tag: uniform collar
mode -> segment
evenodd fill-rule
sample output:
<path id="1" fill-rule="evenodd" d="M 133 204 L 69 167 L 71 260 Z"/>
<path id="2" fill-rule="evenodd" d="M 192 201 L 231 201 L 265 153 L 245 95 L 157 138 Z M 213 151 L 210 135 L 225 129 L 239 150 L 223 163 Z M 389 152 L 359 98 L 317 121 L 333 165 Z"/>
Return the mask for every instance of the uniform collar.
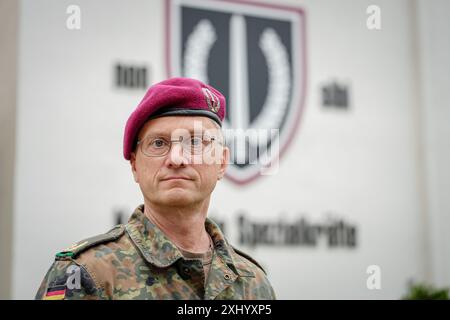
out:
<path id="1" fill-rule="evenodd" d="M 157 267 L 162 268 L 170 266 L 178 260 L 184 258 L 179 250 L 156 225 L 147 218 L 144 213 L 144 204 L 137 207 L 126 225 L 126 229 L 131 239 L 139 250 L 146 261 Z M 218 226 L 211 219 L 207 218 L 205 222 L 205 226 L 213 241 L 216 254 L 223 262 L 223 263 L 237 275 L 242 276 L 254 276 L 254 273 L 244 266 L 238 256 L 229 244 Z"/>
<path id="2" fill-rule="evenodd" d="M 228 242 L 224 236 L 222 232 L 218 226 L 215 222 L 208 218 L 207 218 L 205 222 L 205 226 L 207 231 L 210 235 L 213 240 L 214 244 L 215 251 L 222 260 L 236 275 L 249 277 L 255 276 L 245 263 L 244 264 L 232 247 Z"/>
<path id="3" fill-rule="evenodd" d="M 157 226 L 150 221 L 144 214 L 144 205 L 139 205 L 135 210 L 128 222 L 126 229 L 131 239 L 148 262 L 156 266 L 161 268 L 169 266 L 182 257 L 181 253 L 178 249 Z"/>

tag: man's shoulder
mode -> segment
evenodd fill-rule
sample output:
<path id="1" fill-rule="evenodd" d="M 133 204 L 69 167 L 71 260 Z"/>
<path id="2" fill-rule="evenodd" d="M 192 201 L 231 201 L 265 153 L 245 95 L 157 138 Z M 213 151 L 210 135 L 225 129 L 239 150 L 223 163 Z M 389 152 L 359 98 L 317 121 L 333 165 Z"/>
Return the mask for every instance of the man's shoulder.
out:
<path id="1" fill-rule="evenodd" d="M 232 246 L 232 249 L 234 253 L 236 258 L 237 258 L 235 264 L 240 274 L 244 279 L 248 279 L 247 281 L 250 285 L 250 294 L 249 298 L 254 299 L 276 299 L 276 295 L 268 278 L 265 270 L 258 261 L 248 254 Z"/>
<path id="2" fill-rule="evenodd" d="M 115 257 L 120 256 L 120 252 L 129 249 L 130 245 L 125 236 L 125 225 L 117 225 L 106 233 L 87 238 L 76 243 L 70 247 L 61 251 L 56 254 L 54 262 L 48 271 L 40 287 L 36 296 L 37 299 L 46 299 L 93 298 L 106 297 L 111 294 L 104 284 L 113 277 L 117 264 Z"/>
<path id="3" fill-rule="evenodd" d="M 239 249 L 234 246 L 230 246 L 238 259 L 237 264 L 237 266 L 241 269 L 247 269 L 254 272 L 261 272 L 261 271 L 265 274 L 267 274 L 265 270 L 258 261 L 252 257 L 247 253 Z"/>
<path id="4" fill-rule="evenodd" d="M 120 224 L 105 233 L 90 237 L 77 242 L 71 246 L 57 253 L 55 257 L 56 260 L 74 260 L 80 258 L 81 256 L 89 251 L 93 251 L 105 249 L 105 246 L 110 247 L 117 243 L 120 238 L 122 238 L 125 233 L 125 225 Z"/>

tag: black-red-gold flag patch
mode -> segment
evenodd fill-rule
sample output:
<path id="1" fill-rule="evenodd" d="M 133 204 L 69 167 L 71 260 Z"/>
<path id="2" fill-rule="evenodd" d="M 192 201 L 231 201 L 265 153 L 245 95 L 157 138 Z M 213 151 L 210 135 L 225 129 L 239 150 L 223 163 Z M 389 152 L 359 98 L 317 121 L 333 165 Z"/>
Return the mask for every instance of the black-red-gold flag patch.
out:
<path id="1" fill-rule="evenodd" d="M 66 286 L 64 284 L 63 286 L 59 286 L 48 288 L 46 294 L 44 298 L 44 300 L 63 300 L 65 297 L 66 290 Z"/>

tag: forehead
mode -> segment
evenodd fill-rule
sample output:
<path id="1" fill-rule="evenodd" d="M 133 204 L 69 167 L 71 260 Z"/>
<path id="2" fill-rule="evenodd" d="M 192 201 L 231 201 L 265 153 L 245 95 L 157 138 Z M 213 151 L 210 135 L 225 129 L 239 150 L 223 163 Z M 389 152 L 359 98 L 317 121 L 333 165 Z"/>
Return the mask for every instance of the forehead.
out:
<path id="1" fill-rule="evenodd" d="M 218 125 L 215 124 L 213 120 L 206 117 L 198 116 L 166 116 L 147 121 L 141 129 L 138 135 L 138 139 L 142 138 L 149 135 L 164 135 L 169 136 L 178 131 L 182 130 L 186 130 L 192 133 L 203 133 L 207 131 L 211 132 L 218 129 Z"/>

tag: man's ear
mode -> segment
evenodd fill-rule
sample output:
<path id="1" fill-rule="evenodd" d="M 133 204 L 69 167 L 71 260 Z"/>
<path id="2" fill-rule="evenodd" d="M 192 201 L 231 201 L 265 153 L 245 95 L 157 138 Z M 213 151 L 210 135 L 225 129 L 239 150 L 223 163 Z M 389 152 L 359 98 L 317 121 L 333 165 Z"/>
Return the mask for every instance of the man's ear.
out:
<path id="1" fill-rule="evenodd" d="M 131 152 L 130 163 L 133 176 L 136 183 L 138 183 L 138 176 L 136 168 L 136 154 L 135 152 Z"/>
<path id="2" fill-rule="evenodd" d="M 229 162 L 229 158 L 230 152 L 228 147 L 224 146 L 222 149 L 222 156 L 220 164 L 220 166 L 218 174 L 218 180 L 222 179 L 228 166 Z"/>

